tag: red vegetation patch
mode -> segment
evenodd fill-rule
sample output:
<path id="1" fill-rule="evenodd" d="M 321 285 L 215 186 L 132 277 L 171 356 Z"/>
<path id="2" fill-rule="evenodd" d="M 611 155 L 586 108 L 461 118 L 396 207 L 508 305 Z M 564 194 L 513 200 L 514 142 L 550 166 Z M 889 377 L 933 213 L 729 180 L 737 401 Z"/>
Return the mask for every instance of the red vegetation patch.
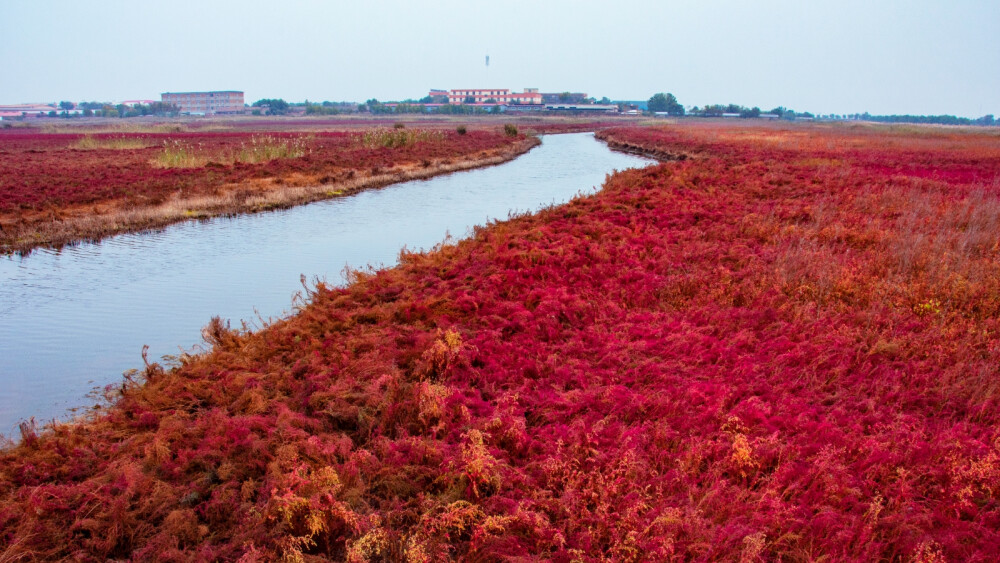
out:
<path id="1" fill-rule="evenodd" d="M 8 558 L 273 559 L 281 556 L 365 560 L 501 559 L 528 555 L 560 561 L 603 558 L 622 560 L 996 560 L 1000 554 L 1000 338 L 1000 183 L 1000 141 L 995 136 L 805 128 L 690 129 L 609 131 L 614 140 L 697 157 L 612 176 L 598 195 L 478 230 L 473 239 L 426 254 L 404 254 L 401 267 L 357 278 L 347 289 L 317 287 L 299 314 L 251 335 L 212 323 L 204 332 L 214 351 L 168 371 L 151 365 L 142 386 L 129 383 L 114 407 L 94 422 L 50 429 L 0 457 L 0 547 Z"/>
<path id="2" fill-rule="evenodd" d="M 336 175 L 338 171 L 382 169 L 399 164 L 453 158 L 507 146 L 516 140 L 491 131 L 472 131 L 467 135 L 459 135 L 453 131 L 441 131 L 427 140 L 400 147 L 370 147 L 358 142 L 359 133 L 342 132 L 292 133 L 269 133 L 274 139 L 301 140 L 307 152 L 304 156 L 254 164 L 225 162 L 221 157 L 252 141 L 255 132 L 191 133 L 100 134 L 91 136 L 100 140 L 137 139 L 149 142 L 145 149 L 75 149 L 83 135 L 27 133 L 0 130 L 0 213 L 86 205 L 113 200 L 123 200 L 134 205 L 156 204 L 179 192 L 187 197 L 214 193 L 222 187 L 258 178 L 278 178 L 295 175 Z M 158 168 L 152 162 L 163 152 L 165 143 L 181 143 L 197 154 L 218 155 L 220 160 L 198 168 Z"/>

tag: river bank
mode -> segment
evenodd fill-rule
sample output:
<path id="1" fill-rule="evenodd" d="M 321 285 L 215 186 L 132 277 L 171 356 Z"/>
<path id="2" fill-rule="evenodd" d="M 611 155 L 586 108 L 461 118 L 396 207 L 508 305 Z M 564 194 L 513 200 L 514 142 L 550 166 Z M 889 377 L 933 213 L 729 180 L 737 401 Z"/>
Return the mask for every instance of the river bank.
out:
<path id="1" fill-rule="evenodd" d="M 176 179 L 148 166 L 149 156 L 138 156 L 122 164 L 123 152 L 151 154 L 143 144 L 163 143 L 169 151 L 172 143 L 186 142 L 189 148 L 195 141 L 177 141 L 177 135 L 120 135 L 98 140 L 106 143 L 135 142 L 140 145 L 134 149 L 100 151 L 100 159 L 85 172 L 86 178 L 69 178 L 63 188 L 59 170 L 50 172 L 44 163 L 32 168 L 14 169 L 17 150 L 4 151 L 11 156 L 4 170 L 8 185 L 1 191 L 12 193 L 4 209 L 0 209 L 0 253 L 27 252 L 40 247 L 58 247 L 80 241 L 94 241 L 117 234 L 160 228 L 182 221 L 279 209 L 319 200 L 351 195 L 362 190 L 507 162 L 538 145 L 538 138 L 521 135 L 513 137 L 482 132 L 460 135 L 438 132 L 405 147 L 387 146 L 355 147 L 349 138 L 335 139 L 325 151 L 351 149 L 350 158 L 321 161 L 322 153 L 313 154 L 312 145 L 323 145 L 313 139 L 303 143 L 302 155 L 281 160 L 311 160 L 319 162 L 302 166 L 284 166 L 271 170 L 274 161 L 251 165 L 216 163 L 227 156 L 223 149 L 202 149 L 203 139 L 195 150 L 212 154 Z M 64 161 L 84 155 L 72 148 L 88 137 L 57 139 L 57 148 L 23 150 L 40 152 L 57 167 L 73 165 Z M 28 190 L 18 186 L 41 184 L 49 180 L 44 189 L 53 194 L 18 205 L 18 196 Z M 130 170 L 123 180 L 107 179 L 101 168 Z M 150 189 L 146 188 L 150 175 L 164 176 Z M 0 136 L 0 147 L 6 139 L 14 135 Z M 243 137 L 256 140 L 252 134 Z"/>
<path id="2" fill-rule="evenodd" d="M 151 232 L 124 234 L 96 243 L 83 243 L 57 250 L 39 249 L 26 256 L 0 258 L 0 434 L 17 434 L 17 422 L 34 416 L 38 421 L 67 418 L 67 409 L 85 409 L 94 404 L 85 398 L 93 387 L 120 381 L 122 372 L 143 365 L 139 351 L 147 344 L 150 359 L 176 354 L 200 343 L 200 330 L 213 314 L 237 324 L 286 316 L 293 294 L 302 290 L 301 275 L 340 286 L 344 268 L 389 267 L 396 263 L 401 248 L 430 249 L 448 236 L 462 238 L 476 225 L 569 200 L 584 190 L 600 185 L 608 172 L 649 163 L 645 160 L 612 151 L 588 134 L 542 136 L 543 144 L 516 159 L 500 165 L 418 180 L 266 213 L 185 222 Z"/>

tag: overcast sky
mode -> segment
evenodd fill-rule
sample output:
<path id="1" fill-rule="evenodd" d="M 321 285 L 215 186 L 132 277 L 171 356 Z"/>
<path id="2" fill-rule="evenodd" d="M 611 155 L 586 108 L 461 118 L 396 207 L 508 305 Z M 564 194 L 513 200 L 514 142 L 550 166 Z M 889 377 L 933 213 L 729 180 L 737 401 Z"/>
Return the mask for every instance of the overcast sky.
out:
<path id="1" fill-rule="evenodd" d="M 1000 115 L 1000 0 L 786 0 L 565 1 L 561 0 L 441 1 L 253 1 L 171 0 L 166 2 L 116 1 L 3 0 L 0 10 L 0 103 L 158 99 L 162 91 L 243 90 L 249 103 L 260 98 L 323 101 L 395 100 L 424 97 L 430 88 L 539 88 L 544 92 L 574 91 L 619 100 L 647 99 L 656 92 L 671 92 L 686 106 L 724 103 L 825 113 Z"/>

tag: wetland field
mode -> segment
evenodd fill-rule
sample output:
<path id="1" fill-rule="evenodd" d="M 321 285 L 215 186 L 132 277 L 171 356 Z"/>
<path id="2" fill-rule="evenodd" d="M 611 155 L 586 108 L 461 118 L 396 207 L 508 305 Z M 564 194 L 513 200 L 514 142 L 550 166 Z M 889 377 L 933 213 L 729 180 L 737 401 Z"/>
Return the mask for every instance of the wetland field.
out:
<path id="1" fill-rule="evenodd" d="M 205 314 L 204 352 L 149 362 L 105 390 L 107 405 L 82 419 L 45 425 L 24 422 L 0 456 L 0 560 L 440 561 L 444 560 L 663 561 L 995 561 L 1000 553 L 1000 136 L 993 129 L 683 119 L 656 124 L 561 124 L 564 131 L 588 129 L 612 149 L 657 159 L 653 165 L 608 171 L 598 191 L 586 184 L 568 201 L 492 220 L 429 249 L 403 249 L 391 268 L 347 270 L 344 283 L 308 281 L 292 313 L 248 329 Z M 221 196 L 251 202 L 272 191 L 340 185 L 354 179 L 514 158 L 538 142 L 526 125 L 470 127 L 463 135 L 451 123 L 303 131 L 276 130 L 163 133 L 0 133 L 3 235 L 7 251 L 37 248 L 30 236 L 82 214 Z M 174 142 L 200 166 L 164 165 Z M 45 169 L 48 180 L 11 182 Z"/>

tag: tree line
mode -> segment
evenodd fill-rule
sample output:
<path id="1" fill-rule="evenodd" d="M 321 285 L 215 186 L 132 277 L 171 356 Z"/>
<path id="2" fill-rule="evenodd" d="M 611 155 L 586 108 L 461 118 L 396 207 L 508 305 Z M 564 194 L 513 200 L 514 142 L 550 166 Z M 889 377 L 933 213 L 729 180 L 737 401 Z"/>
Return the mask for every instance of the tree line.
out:
<path id="1" fill-rule="evenodd" d="M 113 104 L 109 102 L 83 101 L 78 104 L 67 101 L 60 101 L 56 106 L 60 109 L 47 112 L 49 117 L 62 117 L 66 118 L 81 117 L 115 117 L 119 118 L 149 116 L 174 116 L 179 115 L 180 109 L 177 105 L 160 102 L 152 102 L 148 104 L 136 104 L 132 105 L 120 104 Z"/>
<path id="2" fill-rule="evenodd" d="M 713 104 L 700 107 L 696 106 L 687 111 L 672 93 L 656 93 L 648 100 L 647 106 L 649 113 L 665 113 L 672 116 L 680 116 L 687 115 L 703 117 L 721 117 L 725 115 L 737 115 L 743 118 L 757 118 L 763 116 L 788 120 L 817 118 L 812 112 L 799 112 L 779 106 L 765 112 L 756 106 L 750 108 L 736 104 Z M 872 115 L 867 112 L 859 114 L 835 115 L 825 116 L 826 119 L 851 120 L 859 120 L 888 123 L 915 123 L 934 124 L 995 126 L 1000 124 L 991 113 L 979 118 L 969 118 L 950 115 Z"/>

